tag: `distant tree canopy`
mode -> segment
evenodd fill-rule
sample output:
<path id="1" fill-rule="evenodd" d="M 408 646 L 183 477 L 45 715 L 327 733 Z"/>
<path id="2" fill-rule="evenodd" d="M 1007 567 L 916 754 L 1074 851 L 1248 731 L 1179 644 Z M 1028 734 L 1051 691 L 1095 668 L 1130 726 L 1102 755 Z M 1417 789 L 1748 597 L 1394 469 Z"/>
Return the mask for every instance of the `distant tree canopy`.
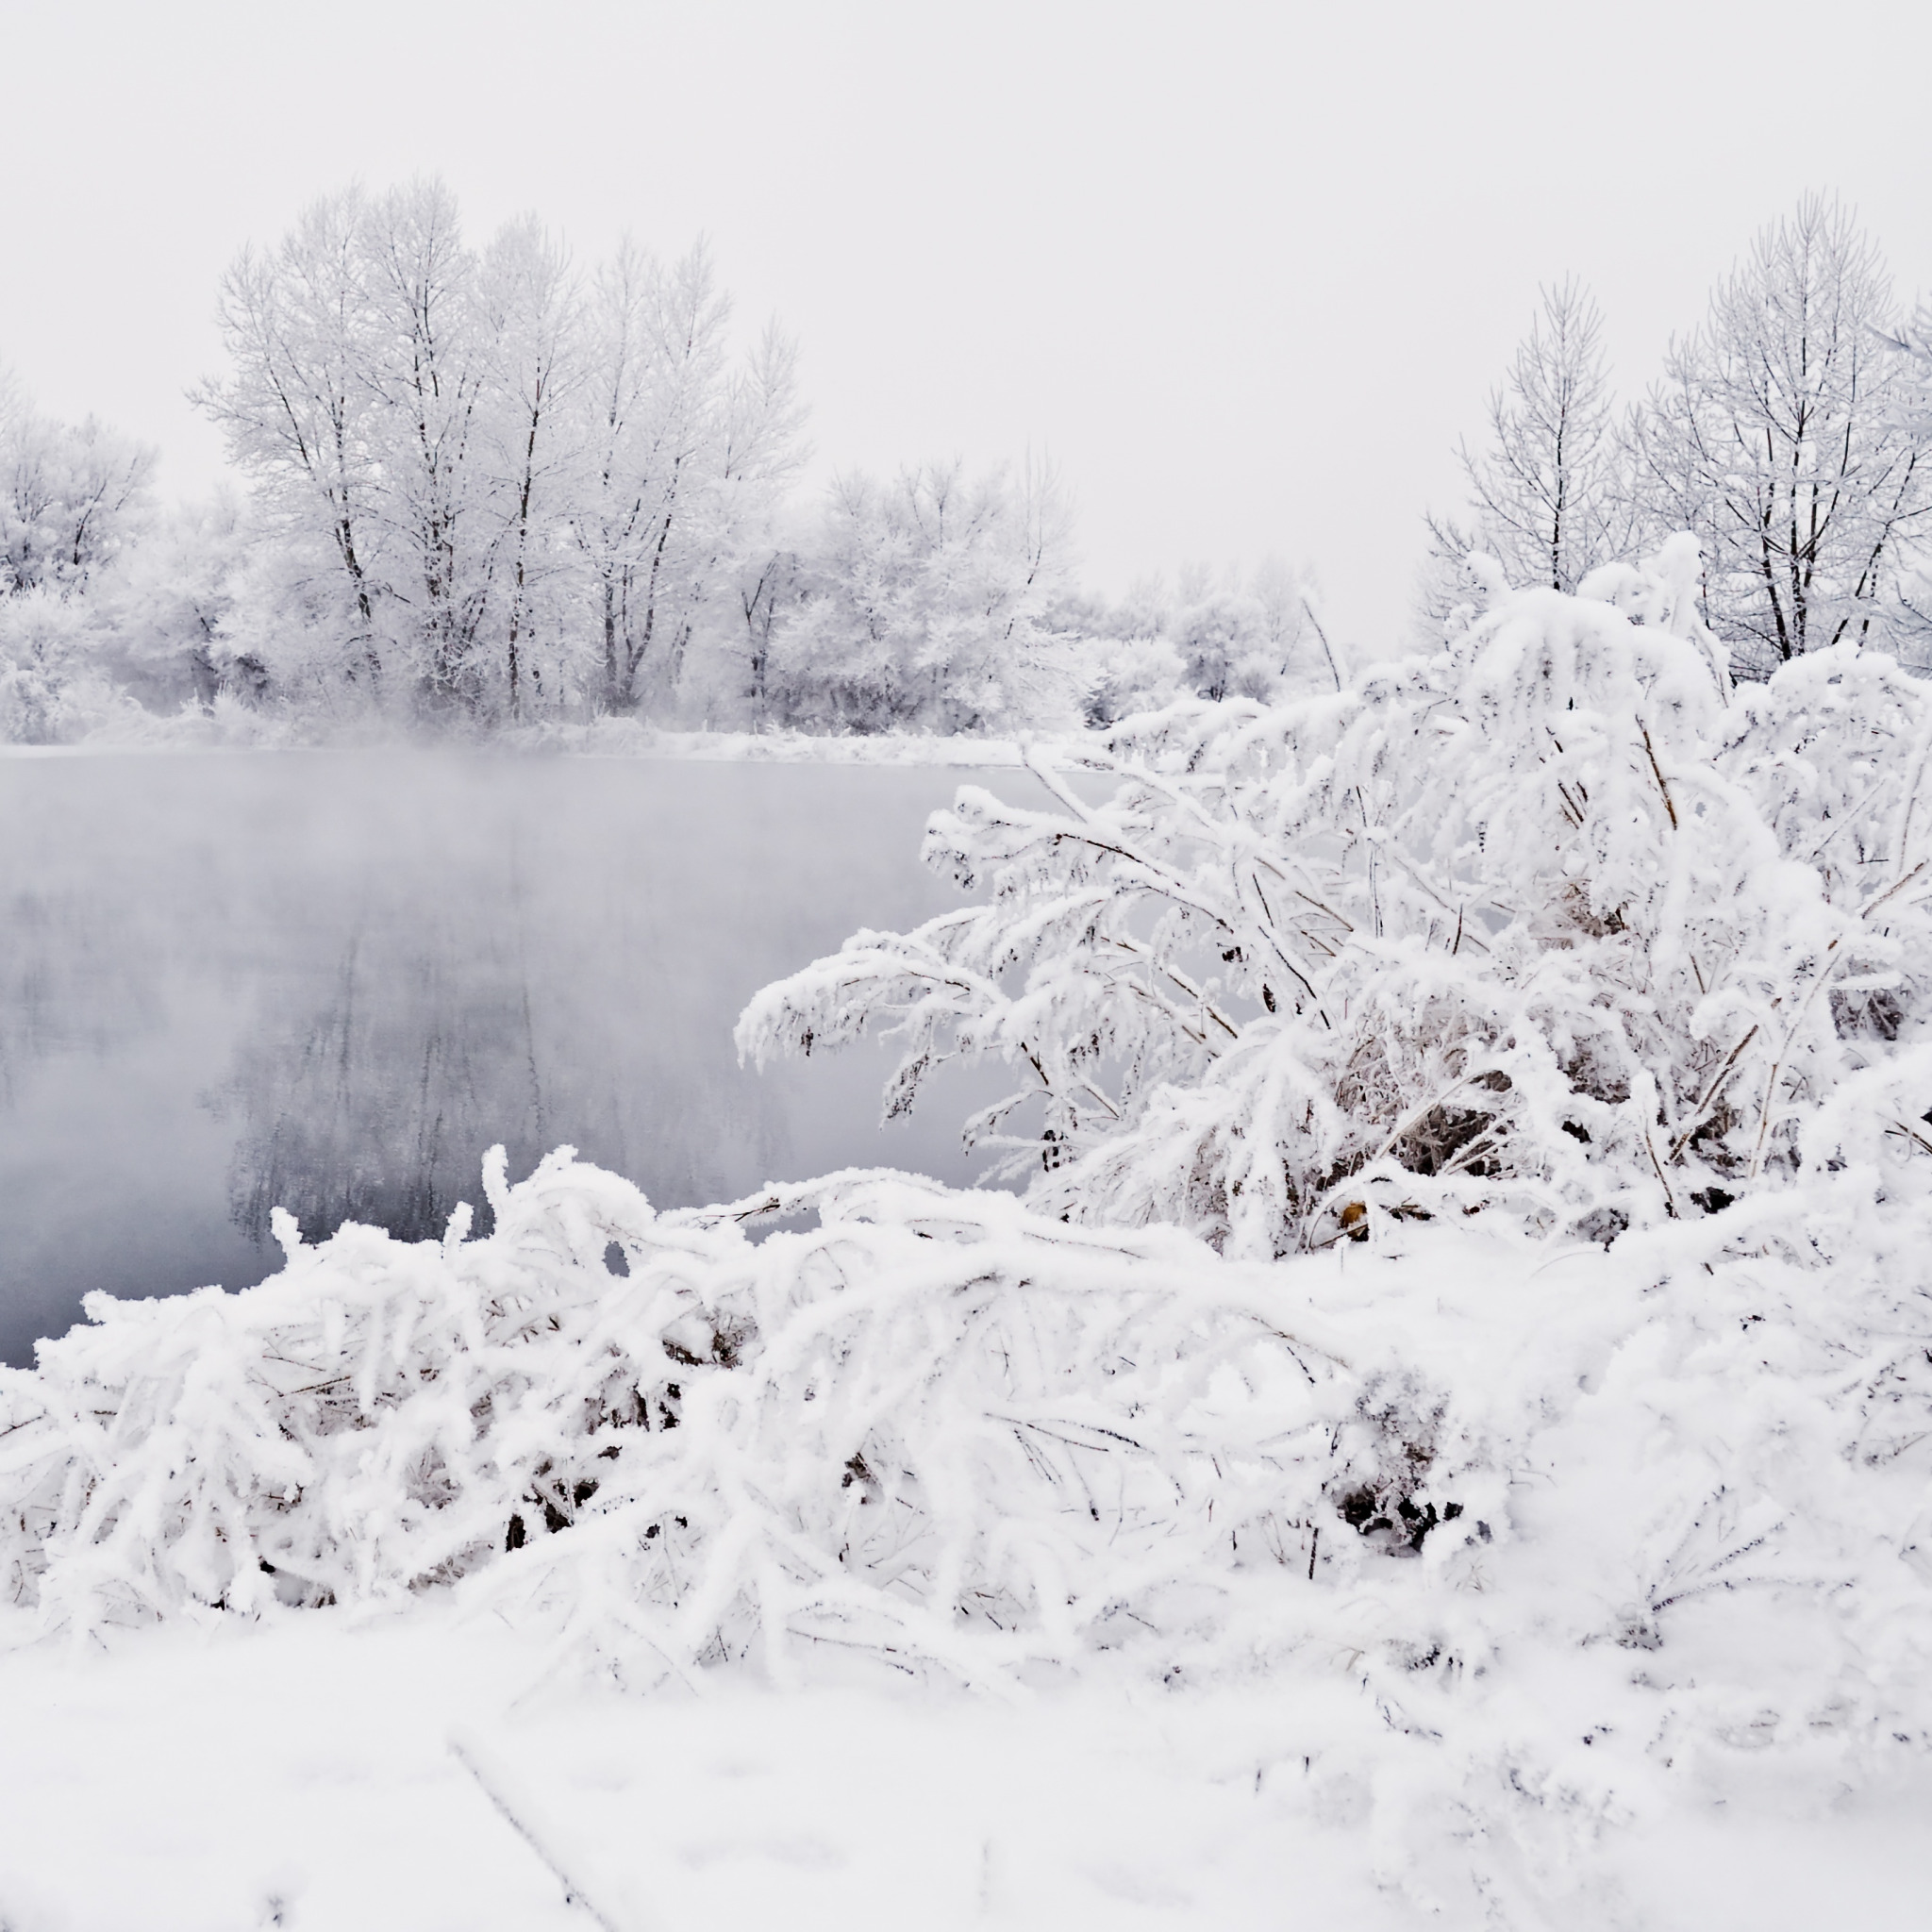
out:
<path id="1" fill-rule="evenodd" d="M 492 723 L 634 713 L 832 731 L 989 731 L 1063 724 L 1121 697 L 1117 641 L 1071 608 L 1071 512 L 1051 464 L 971 475 L 958 460 L 915 464 L 884 481 L 852 472 L 835 478 L 816 516 L 787 497 L 806 456 L 795 344 L 773 325 L 748 349 L 733 346 L 730 309 L 703 244 L 667 264 L 628 242 L 586 275 L 535 221 L 511 223 L 477 253 L 464 243 L 448 190 L 428 180 L 375 198 L 353 190 L 314 204 L 274 249 L 244 251 L 224 279 L 220 315 L 229 368 L 197 391 L 250 485 L 264 546 L 242 582 L 222 631 L 239 668 L 290 702 L 449 715 Z M 1143 649 L 1136 691 L 1158 698 L 1180 690 L 1180 658 Z M 1265 687 L 1290 671 L 1285 661 L 1245 673 Z"/>
<path id="2" fill-rule="evenodd" d="M 796 343 L 774 323 L 742 339 L 705 244 L 666 259 L 629 241 L 586 267 L 533 216 L 473 244 L 447 187 L 424 178 L 378 193 L 352 188 L 315 201 L 274 244 L 243 248 L 221 280 L 217 314 L 225 360 L 192 394 L 223 434 L 241 487 L 195 507 L 157 504 L 154 453 L 96 422 L 55 422 L 0 375 L 0 739 L 35 741 L 167 728 L 156 715 L 211 712 L 243 734 L 418 729 L 482 734 L 631 718 L 696 727 L 1010 735 L 1099 727 L 1186 697 L 1270 701 L 1346 682 L 1310 574 L 1274 558 L 1248 570 L 1195 563 L 1104 598 L 1078 584 L 1071 502 L 1051 462 L 972 470 L 956 457 L 800 487 L 808 454 Z M 1757 235 L 1641 402 L 1618 405 L 1596 301 L 1574 276 L 1553 284 L 1488 402 L 1485 436 L 1458 447 L 1464 503 L 1429 520 L 1418 641 L 1434 650 L 1507 590 L 1541 586 L 1642 610 L 1655 596 L 1636 559 L 1670 555 L 1674 598 L 1693 597 L 1741 677 L 1846 641 L 1932 668 L 1932 308 L 1901 310 L 1876 246 L 1838 202 L 1814 194 Z"/>

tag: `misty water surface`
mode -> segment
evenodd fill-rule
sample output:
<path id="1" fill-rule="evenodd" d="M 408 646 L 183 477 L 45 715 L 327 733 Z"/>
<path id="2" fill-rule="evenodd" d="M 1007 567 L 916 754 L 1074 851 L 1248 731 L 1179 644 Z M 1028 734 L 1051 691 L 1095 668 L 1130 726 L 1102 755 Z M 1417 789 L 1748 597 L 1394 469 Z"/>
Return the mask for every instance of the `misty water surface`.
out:
<path id="1" fill-rule="evenodd" d="M 19 757 L 0 759 L 0 1350 L 29 1360 L 33 1337 L 65 1330 L 91 1288 L 137 1296 L 257 1281 L 279 1263 L 268 1214 L 286 1205 L 311 1240 L 354 1218 L 414 1238 L 439 1233 L 458 1199 L 480 1203 L 479 1157 L 493 1141 L 508 1144 L 513 1177 L 559 1142 L 636 1180 L 660 1208 L 723 1199 L 843 1165 L 894 1163 L 968 1183 L 984 1164 L 959 1151 L 958 1122 L 998 1080 L 961 1074 L 935 1088 L 912 1120 L 879 1127 L 880 1048 L 757 1072 L 738 1067 L 729 1030 L 748 994 L 865 924 L 900 927 L 958 901 L 915 858 L 925 814 L 950 798 L 960 774 L 928 770 L 501 758 L 391 752 Z"/>

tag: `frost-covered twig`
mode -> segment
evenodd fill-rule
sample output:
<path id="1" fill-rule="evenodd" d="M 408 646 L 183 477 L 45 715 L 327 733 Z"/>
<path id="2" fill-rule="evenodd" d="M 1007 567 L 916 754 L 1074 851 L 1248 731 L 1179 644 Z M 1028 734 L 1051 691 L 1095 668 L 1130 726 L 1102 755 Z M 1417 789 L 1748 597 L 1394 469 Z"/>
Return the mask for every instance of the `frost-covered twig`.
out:
<path id="1" fill-rule="evenodd" d="M 449 1748 L 492 1806 L 562 1886 L 566 1903 L 584 1910 L 605 1932 L 656 1932 L 656 1921 L 642 1919 L 633 1909 L 618 1916 L 608 1908 L 615 1901 L 599 1901 L 584 1885 L 581 1875 L 573 1872 L 558 1849 L 555 1833 L 536 1825 L 534 1808 L 526 1802 L 513 1804 L 508 1794 L 510 1781 L 502 1767 L 473 1734 L 460 1729 L 450 1736 Z"/>

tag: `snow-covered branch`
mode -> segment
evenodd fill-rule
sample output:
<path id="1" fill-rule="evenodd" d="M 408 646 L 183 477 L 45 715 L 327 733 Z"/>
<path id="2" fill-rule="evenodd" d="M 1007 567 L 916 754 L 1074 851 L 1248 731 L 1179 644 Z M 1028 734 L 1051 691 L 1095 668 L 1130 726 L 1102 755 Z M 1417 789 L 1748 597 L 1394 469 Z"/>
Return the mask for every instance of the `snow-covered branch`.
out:
<path id="1" fill-rule="evenodd" d="M 1665 594 L 1695 568 L 1695 541 L 1682 538 L 1646 574 L 1579 599 L 1541 591 L 1507 597 L 1441 656 L 1380 669 L 1341 692 L 1281 705 L 1188 703 L 1115 727 L 1074 786 L 1041 772 L 1058 809 L 1022 809 L 972 787 L 930 824 L 924 857 L 981 899 L 904 936 L 870 933 L 756 997 L 739 1023 L 740 1050 L 759 1058 L 884 1031 L 905 1042 L 889 1108 L 909 1108 L 929 1067 L 959 1055 L 1007 1060 L 1023 1086 L 980 1129 L 1033 1102 L 1037 1124 L 1006 1161 L 1050 1210 L 1103 1222 L 1178 1221 L 1235 1253 L 1273 1256 L 1370 1231 L 1374 1221 L 1510 1205 L 1545 1229 L 1594 1236 L 1732 1196 L 1765 1166 L 1792 1159 L 1790 1096 L 1816 1096 L 1864 1061 L 1856 1007 L 1884 1032 L 1924 914 L 1904 881 L 1923 854 L 1923 690 L 1883 659 L 1826 652 L 1736 700 L 1690 594 Z"/>

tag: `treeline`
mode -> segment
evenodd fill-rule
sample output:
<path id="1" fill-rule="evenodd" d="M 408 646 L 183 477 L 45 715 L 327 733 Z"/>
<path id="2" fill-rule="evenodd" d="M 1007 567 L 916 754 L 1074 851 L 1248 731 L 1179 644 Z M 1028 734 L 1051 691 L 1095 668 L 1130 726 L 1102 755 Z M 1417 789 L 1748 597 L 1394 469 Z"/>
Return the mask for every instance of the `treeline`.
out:
<path id="1" fill-rule="evenodd" d="M 1814 194 L 1756 237 L 1746 256 L 1714 290 L 1704 323 L 1671 344 L 1659 377 L 1641 400 L 1621 408 L 1611 390 L 1597 304 L 1574 279 L 1543 292 L 1541 312 L 1490 402 L 1487 442 L 1459 450 L 1468 500 L 1461 517 L 1434 518 L 1420 609 L 1425 635 L 1463 623 L 1494 580 L 1621 597 L 1630 559 L 1683 529 L 1701 541 L 1707 613 L 1741 676 L 1763 677 L 1779 663 L 1846 640 L 1880 645 L 1917 667 L 1932 656 L 1932 307 L 1902 316 L 1880 249 L 1836 200 Z"/>
<path id="2" fill-rule="evenodd" d="M 194 397 L 223 432 L 242 489 L 189 508 L 157 503 L 152 453 L 95 423 L 55 423 L 0 386 L 0 738 L 50 742 L 188 712 L 316 734 L 403 725 L 492 733 L 624 716 L 720 728 L 992 733 L 1104 724 L 1181 694 L 1269 696 L 1343 679 L 1306 573 L 1274 561 L 1248 575 L 1194 568 L 1108 601 L 1077 584 L 1070 503 L 1049 465 L 970 475 L 955 460 L 800 489 L 808 450 L 795 344 L 774 325 L 742 341 L 703 246 L 667 262 L 629 243 L 586 269 L 534 218 L 471 246 L 444 186 L 424 180 L 375 196 L 354 189 L 315 203 L 273 248 L 244 250 L 224 277 L 218 306 L 225 365 Z M 1706 613 L 1743 676 L 1847 637 L 1932 663 L 1932 308 L 1903 314 L 1876 247 L 1837 203 L 1815 196 L 1758 236 L 1641 402 L 1621 408 L 1611 390 L 1596 305 L 1574 280 L 1553 290 L 1490 405 L 1487 441 L 1461 450 L 1467 504 L 1430 522 L 1419 641 L 1464 627 L 1498 587 L 1545 584 L 1638 607 L 1652 593 L 1634 564 L 1679 530 L 1698 538 Z"/>
<path id="3" fill-rule="evenodd" d="M 317 728 L 388 721 L 487 730 L 619 715 L 724 726 L 979 732 L 1101 722 L 1188 689 L 1269 692 L 1310 668 L 1307 588 L 1279 564 L 1245 579 L 1196 571 L 1114 606 L 1082 594 L 1072 578 L 1071 509 L 1050 466 L 971 476 L 958 462 L 921 463 L 887 480 L 847 474 L 815 505 L 794 488 L 807 453 L 795 344 L 774 325 L 741 344 L 704 247 L 666 262 L 630 244 L 586 272 L 536 220 L 515 221 L 473 249 L 448 190 L 429 180 L 374 196 L 353 190 L 315 203 L 274 248 L 244 250 L 223 279 L 219 313 L 226 368 L 194 395 L 222 431 L 246 492 L 191 516 L 158 514 L 150 489 L 153 457 L 89 425 L 74 430 L 17 409 L 0 432 L 12 575 L 0 628 L 0 728 L 14 739 L 76 736 L 138 698 L 151 708 L 246 706 Z"/>

